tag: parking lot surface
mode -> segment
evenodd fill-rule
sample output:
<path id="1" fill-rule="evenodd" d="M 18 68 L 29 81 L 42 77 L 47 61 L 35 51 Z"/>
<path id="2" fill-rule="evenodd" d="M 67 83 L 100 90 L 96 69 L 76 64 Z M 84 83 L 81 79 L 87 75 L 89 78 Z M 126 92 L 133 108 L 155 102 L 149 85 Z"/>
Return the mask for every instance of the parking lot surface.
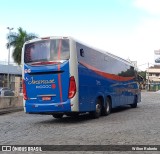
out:
<path id="1" fill-rule="evenodd" d="M 129 106 L 126 106 L 115 109 L 112 112 L 109 116 L 104 116 L 97 119 L 92 119 L 87 115 L 83 115 L 78 118 L 65 117 L 62 119 L 55 119 L 50 115 L 32 115 L 26 114 L 22 111 L 20 112 L 12 113 L 0 116 L 0 143 L 4 145 L 16 144 L 17 145 L 158 145 L 160 142 L 160 93 L 152 92 L 142 92 L 142 102 L 138 104 L 138 107 L 133 109 Z M 89 153 L 95 153 L 93 152 L 86 152 Z M 68 153 L 74 153 L 73 151 Z M 112 153 L 111 151 L 106 153 Z M 128 153 L 132 153 L 132 152 L 125 152 Z M 140 152 L 133 152 L 136 153 Z"/>

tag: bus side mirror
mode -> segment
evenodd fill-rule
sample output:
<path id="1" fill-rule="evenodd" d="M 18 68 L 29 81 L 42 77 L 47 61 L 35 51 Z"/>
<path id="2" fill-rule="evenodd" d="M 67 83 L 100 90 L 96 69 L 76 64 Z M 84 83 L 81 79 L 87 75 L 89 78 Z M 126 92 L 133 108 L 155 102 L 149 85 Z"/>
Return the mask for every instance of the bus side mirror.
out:
<path id="1" fill-rule="evenodd" d="M 80 56 L 83 57 L 84 57 L 84 50 L 82 49 L 80 49 Z"/>

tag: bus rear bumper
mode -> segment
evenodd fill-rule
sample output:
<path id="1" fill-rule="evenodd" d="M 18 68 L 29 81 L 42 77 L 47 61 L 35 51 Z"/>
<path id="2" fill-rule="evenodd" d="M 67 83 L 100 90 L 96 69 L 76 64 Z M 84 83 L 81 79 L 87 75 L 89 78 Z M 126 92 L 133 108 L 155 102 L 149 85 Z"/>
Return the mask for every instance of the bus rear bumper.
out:
<path id="1" fill-rule="evenodd" d="M 30 103 L 26 101 L 25 104 L 24 109 L 26 113 L 35 114 L 50 114 L 60 112 L 71 112 L 71 109 L 70 100 L 65 101 L 67 102 L 53 103 L 48 103 L 50 102 L 46 103 Z"/>

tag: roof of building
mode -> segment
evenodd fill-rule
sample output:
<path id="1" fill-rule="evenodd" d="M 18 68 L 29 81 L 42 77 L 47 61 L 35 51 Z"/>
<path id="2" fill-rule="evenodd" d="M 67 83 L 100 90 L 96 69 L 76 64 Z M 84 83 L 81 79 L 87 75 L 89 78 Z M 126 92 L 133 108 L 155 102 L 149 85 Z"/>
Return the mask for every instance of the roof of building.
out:
<path id="1" fill-rule="evenodd" d="M 22 68 L 20 66 L 10 65 L 12 64 L 8 65 L 0 64 L 0 74 L 9 74 L 7 73 L 17 75 L 22 75 Z"/>
<path id="2" fill-rule="evenodd" d="M 151 69 L 158 69 L 159 68 L 160 70 L 160 65 L 155 65 L 148 68 Z"/>
<path id="3" fill-rule="evenodd" d="M 160 73 L 160 65 L 156 65 L 149 67 L 147 70 L 147 72 L 152 73 Z"/>

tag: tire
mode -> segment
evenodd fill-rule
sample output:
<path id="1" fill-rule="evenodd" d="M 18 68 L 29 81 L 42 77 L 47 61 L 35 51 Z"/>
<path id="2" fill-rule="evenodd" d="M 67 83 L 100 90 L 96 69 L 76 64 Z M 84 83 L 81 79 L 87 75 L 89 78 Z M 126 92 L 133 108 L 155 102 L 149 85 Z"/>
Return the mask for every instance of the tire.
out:
<path id="1" fill-rule="evenodd" d="M 111 101 L 109 97 L 108 98 L 107 96 L 106 101 L 102 109 L 102 115 L 105 116 L 109 115 L 111 112 L 111 107 L 112 109 L 111 105 Z"/>
<path id="2" fill-rule="evenodd" d="M 63 114 L 53 114 L 52 116 L 57 119 L 61 119 L 63 116 Z"/>
<path id="3" fill-rule="evenodd" d="M 90 113 L 91 117 L 95 119 L 100 117 L 102 109 L 102 107 L 100 99 L 97 99 L 96 106 L 96 110 L 91 112 Z"/>
<path id="4" fill-rule="evenodd" d="M 137 96 L 135 96 L 134 103 L 130 105 L 132 108 L 136 108 L 137 107 L 137 103 L 138 101 Z"/>

